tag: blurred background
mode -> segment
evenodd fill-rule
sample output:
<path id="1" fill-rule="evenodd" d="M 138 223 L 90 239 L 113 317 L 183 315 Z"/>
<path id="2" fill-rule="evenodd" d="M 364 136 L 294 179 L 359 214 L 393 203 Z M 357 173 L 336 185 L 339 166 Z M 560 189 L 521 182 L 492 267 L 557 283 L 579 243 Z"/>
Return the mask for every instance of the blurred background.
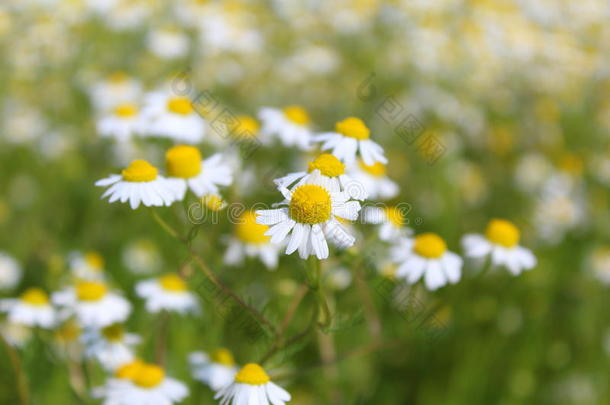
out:
<path id="1" fill-rule="evenodd" d="M 103 201 L 93 182 L 119 170 L 132 159 L 143 158 L 160 165 L 169 141 L 142 139 L 120 142 L 100 137 L 95 128 L 101 113 L 97 95 L 116 84 L 138 95 L 167 86 L 186 85 L 192 94 L 210 94 L 234 114 L 255 116 L 261 107 L 300 104 L 308 110 L 317 131 L 331 130 L 335 122 L 351 115 L 363 118 L 389 158 L 388 176 L 400 185 L 400 194 L 388 203 L 409 203 L 409 226 L 417 232 L 432 231 L 445 237 L 451 250 L 459 253 L 462 234 L 482 231 L 490 217 L 510 218 L 522 231 L 522 244 L 532 249 L 540 262 L 534 270 L 515 277 L 502 270 L 477 279 L 467 262 L 462 282 L 433 293 L 418 289 L 416 307 L 404 307 L 403 285 L 386 277 L 392 270 L 382 241 L 361 242 L 375 230 L 359 224 L 360 241 L 347 258 L 332 254 L 324 269 L 336 324 L 331 334 L 318 333 L 270 363 L 278 382 L 293 394 L 293 404 L 502 404 L 610 404 L 610 319 L 608 291 L 610 280 L 610 144 L 610 4 L 604 0 L 522 0 L 300 1 L 9 0 L 0 4 L 0 249 L 18 263 L 23 276 L 9 283 L 6 258 L 0 261 L 1 298 L 13 297 L 33 284 L 54 292 L 64 285 L 73 252 L 98 252 L 109 277 L 137 307 L 127 324 L 144 338 L 139 355 L 150 358 L 158 319 L 146 313 L 132 290 L 137 280 L 176 269 L 186 257 L 182 247 L 157 227 L 146 211 Z M 260 356 L 269 342 L 249 340 L 245 330 L 235 327 L 234 314 L 221 312 L 194 276 L 192 286 L 202 298 L 204 314 L 196 321 L 177 318 L 170 329 L 167 362 L 168 372 L 192 387 L 187 404 L 214 404 L 212 392 L 190 378 L 186 357 L 189 351 L 228 346 L 242 364 Z M 254 260 L 239 268 L 224 265 L 225 238 L 234 226 L 222 216 L 216 223 L 203 224 L 195 244 L 225 282 L 279 322 L 303 278 L 304 264 L 296 256 L 281 257 L 279 270 L 271 273 Z M 27 341 L 22 351 L 34 405 L 84 403 L 70 391 L 70 368 L 59 349 L 74 338 L 66 328 L 39 336 L 0 320 L 2 335 Z M 247 205 L 279 201 L 271 179 L 303 168 L 308 156 L 293 150 L 261 148 L 241 159 L 244 173 L 223 197 Z M 0 404 L 16 404 L 15 379 L 6 351 L 0 351 Z M 231 148 L 212 130 L 201 145 L 204 156 Z M 92 387 L 104 383 L 104 372 L 91 366 L 87 378 Z M 295 331 L 307 322 L 306 310 L 295 317 Z M 210 124 L 218 109 L 201 111 Z M 176 226 L 185 230 L 183 213 L 177 212 Z M 372 307 L 363 301 L 362 288 L 368 289 Z"/>

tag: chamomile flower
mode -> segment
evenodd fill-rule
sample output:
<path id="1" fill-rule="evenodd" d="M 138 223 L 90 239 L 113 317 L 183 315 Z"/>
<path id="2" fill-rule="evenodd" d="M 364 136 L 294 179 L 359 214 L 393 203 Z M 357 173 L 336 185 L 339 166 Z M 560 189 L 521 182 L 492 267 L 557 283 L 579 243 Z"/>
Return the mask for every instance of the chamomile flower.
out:
<path id="1" fill-rule="evenodd" d="M 292 105 L 281 110 L 272 108 L 262 108 L 258 115 L 262 123 L 262 127 L 260 133 L 263 140 L 268 140 L 273 136 L 277 136 L 285 147 L 297 147 L 302 150 L 307 150 L 311 149 L 311 142 L 312 132 L 310 128 L 310 118 L 308 113 L 303 107 L 296 105 Z"/>
<path id="2" fill-rule="evenodd" d="M 369 193 L 369 198 L 385 200 L 395 197 L 399 191 L 398 185 L 387 176 L 386 165 L 380 162 L 376 162 L 371 165 L 366 165 L 362 159 L 359 159 L 348 167 L 348 172 L 351 177 L 365 188 Z"/>
<path id="3" fill-rule="evenodd" d="M 12 257 L 5 253 L 0 252 L 0 290 L 14 288 L 18 284 L 21 279 L 22 275 L 22 271 L 20 266 L 18 262 Z"/>
<path id="4" fill-rule="evenodd" d="M 190 99 L 183 96 L 177 96 L 164 92 L 155 92 L 150 94 L 146 97 L 142 111 L 142 132 L 148 135 L 153 136 L 167 137 L 177 142 L 182 142 L 192 144 L 201 142 L 204 136 L 206 127 L 206 122 L 195 109 Z"/>
<path id="5" fill-rule="evenodd" d="M 214 391 L 218 391 L 226 387 L 232 383 L 235 375 L 238 371 L 232 354 L 228 349 L 220 348 L 211 352 L 210 356 L 203 352 L 192 352 L 189 356 L 189 361 L 192 370 L 193 378 L 202 382 L 209 386 Z"/>
<path id="6" fill-rule="evenodd" d="M 118 175 L 112 175 L 95 183 L 96 186 L 106 187 L 110 186 L 102 196 L 102 198 L 109 197 L 110 204 L 116 201 L 123 203 L 128 201 L 132 209 L 136 209 L 141 203 L 146 206 L 170 206 L 175 200 L 173 190 L 166 179 L 158 174 L 158 170 L 145 160 L 135 160 Z"/>
<path id="7" fill-rule="evenodd" d="M 120 105 L 136 103 L 141 94 L 142 88 L 140 83 L 123 72 L 115 72 L 105 80 L 95 83 L 91 88 L 89 92 L 90 96 L 95 107 L 101 111 L 108 111 Z"/>
<path id="8" fill-rule="evenodd" d="M 203 160 L 200 152 L 196 147 L 185 145 L 178 145 L 169 149 L 166 153 L 166 168 L 168 177 L 167 180 L 173 195 L 178 200 L 184 199 L 187 189 L 189 189 L 198 197 L 211 194 L 218 194 L 219 191 L 218 186 L 229 186 L 232 182 L 233 176 L 231 167 L 224 163 L 221 153 L 213 155 L 207 159 Z"/>
<path id="9" fill-rule="evenodd" d="M 186 283 L 179 275 L 170 273 L 162 276 L 156 279 L 147 280 L 140 282 L 136 285 L 136 293 L 146 300 L 146 308 L 149 312 L 156 313 L 165 310 L 184 314 L 189 312 L 194 313 L 198 311 L 198 304 L 195 295 L 189 291 Z"/>
<path id="10" fill-rule="evenodd" d="M 412 229 L 405 227 L 406 219 L 406 210 L 408 206 L 403 207 L 399 206 L 392 206 L 378 207 L 372 206 L 363 208 L 362 217 L 364 222 L 379 225 L 379 236 L 381 240 L 389 242 L 395 242 L 412 234 Z"/>
<path id="11" fill-rule="evenodd" d="M 485 235 L 473 234 L 465 235 L 462 239 L 462 243 L 465 250 L 465 256 L 473 258 L 482 258 L 490 256 L 492 265 L 505 267 L 514 275 L 518 275 L 524 270 L 532 269 L 536 264 L 536 258 L 530 250 L 519 246 L 520 233 L 517 227 L 512 223 L 506 220 L 500 219 L 493 219 L 488 223 Z"/>
<path id="12" fill-rule="evenodd" d="M 282 405 L 291 400 L 291 395 L 281 387 L 272 382 L 263 368 L 259 364 L 250 363 L 243 366 L 235 376 L 233 382 L 228 386 L 224 388 L 215 395 L 214 399 L 220 399 L 220 405 Z"/>
<path id="13" fill-rule="evenodd" d="M 48 295 L 42 289 L 33 287 L 26 290 L 17 299 L 6 299 L 0 300 L 0 311 L 7 313 L 8 321 L 14 323 L 31 327 L 52 328 L 56 323 L 57 319 L 55 311 L 50 303 Z"/>
<path id="14" fill-rule="evenodd" d="M 173 27 L 167 27 L 150 31 L 147 37 L 147 44 L 148 48 L 153 54 L 162 59 L 173 59 L 185 57 L 189 49 L 189 37 L 184 33 Z"/>
<path id="15" fill-rule="evenodd" d="M 445 242 L 441 237 L 434 233 L 424 233 L 418 235 L 411 239 L 402 239 L 391 251 L 392 261 L 400 265 L 396 271 L 395 276 L 399 278 L 404 278 L 408 283 L 413 284 L 423 277 L 426 287 L 430 290 L 435 290 L 449 283 L 457 283 L 461 276 L 461 270 L 463 262 L 462 258 L 456 254 L 447 250 L 447 246 Z"/>
<path id="16" fill-rule="evenodd" d="M 129 243 L 123 252 L 122 257 L 122 264 L 134 274 L 152 274 L 157 272 L 162 266 L 163 262 L 157 246 L 150 239 L 140 239 Z"/>
<path id="17" fill-rule="evenodd" d="M 136 104 L 130 103 L 124 103 L 116 106 L 109 112 L 102 116 L 96 123 L 97 132 L 103 137 L 107 137 L 112 138 L 120 142 L 126 141 L 136 134 L 141 124 L 139 113 L 139 110 Z"/>
<path id="18" fill-rule="evenodd" d="M 271 243 L 281 243 L 291 234 L 286 250 L 286 254 L 291 254 L 298 249 L 300 258 L 304 259 L 314 254 L 319 259 L 326 259 L 329 253 L 327 237 L 340 248 L 347 248 L 354 244 L 355 238 L 344 230 L 338 219 L 356 220 L 361 207 L 359 201 L 350 201 L 349 195 L 345 192 L 332 191 L 328 178 L 322 176 L 317 169 L 300 185 L 292 189 L 279 188 L 286 200 L 278 204 L 281 208 L 256 211 L 258 224 L 271 226 L 265 234 L 271 237 Z"/>
<path id="19" fill-rule="evenodd" d="M 70 271 L 75 278 L 79 280 L 104 280 L 104 259 L 98 252 L 92 251 L 88 251 L 83 254 L 79 252 L 71 252 L 68 259 Z"/>
<path id="20" fill-rule="evenodd" d="M 335 132 L 330 132 L 318 134 L 313 136 L 313 140 L 317 142 L 322 142 L 321 150 L 330 150 L 332 154 L 336 156 L 347 164 L 352 164 L 356 159 L 357 153 L 365 164 L 370 166 L 378 162 L 386 164 L 387 160 L 382 147 L 370 139 L 370 130 L 361 119 L 354 117 L 349 117 L 336 123 Z"/>
<path id="21" fill-rule="evenodd" d="M 105 369 L 110 370 L 115 370 L 120 366 L 134 361 L 134 356 L 132 347 L 140 342 L 141 338 L 137 335 L 129 333 L 125 333 L 123 326 L 117 323 L 100 329 L 94 328 L 87 329 L 81 336 L 82 341 L 85 346 L 85 356 L 92 358 L 96 358 Z"/>
<path id="22" fill-rule="evenodd" d="M 91 281 L 82 281 L 77 283 L 74 287 L 69 287 L 52 295 L 52 299 L 53 303 L 61 308 L 61 313 L 65 316 L 75 316 L 80 325 L 86 328 L 102 328 L 113 324 L 125 321 L 131 312 L 131 305 L 126 299 L 114 292 L 109 290 L 107 285 L 101 282 Z"/>
<path id="23" fill-rule="evenodd" d="M 235 236 L 229 239 L 228 243 L 228 247 L 224 257 L 225 264 L 236 265 L 242 264 L 245 256 L 250 257 L 258 257 L 265 265 L 268 269 L 273 269 L 277 268 L 279 252 L 282 247 L 279 245 L 270 243 L 270 237 L 264 234 L 270 227 L 256 223 L 256 215 L 254 211 L 245 211 L 237 220 L 235 224 Z"/>
<path id="24" fill-rule="evenodd" d="M 351 197 L 358 200 L 365 200 L 368 196 L 368 192 L 365 186 L 349 177 L 345 172 L 345 166 L 338 158 L 331 154 L 324 153 L 309 163 L 308 171 L 292 173 L 279 179 L 274 180 L 275 184 L 281 188 L 289 188 L 292 184 L 295 188 L 304 183 L 314 170 L 319 170 L 322 176 L 328 178 L 329 185 L 332 191 L 338 192 L 344 191 Z"/>

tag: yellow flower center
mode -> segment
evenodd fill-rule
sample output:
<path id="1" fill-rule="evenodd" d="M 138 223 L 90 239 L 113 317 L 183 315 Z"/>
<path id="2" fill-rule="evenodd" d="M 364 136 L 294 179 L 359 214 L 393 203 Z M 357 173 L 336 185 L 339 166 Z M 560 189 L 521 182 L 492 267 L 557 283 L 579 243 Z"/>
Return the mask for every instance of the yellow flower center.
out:
<path id="1" fill-rule="evenodd" d="M 31 305 L 36 306 L 43 306 L 47 305 L 49 301 L 48 296 L 45 291 L 39 288 L 29 288 L 20 296 L 21 300 Z"/>
<path id="2" fill-rule="evenodd" d="M 258 244 L 264 244 L 269 242 L 270 237 L 263 234 L 268 230 L 268 225 L 263 225 L 256 223 L 256 215 L 254 211 L 246 211 L 241 215 L 240 219 L 236 225 L 236 234 L 239 239 L 245 243 Z"/>
<path id="3" fill-rule="evenodd" d="M 396 207 L 386 207 L 385 209 L 385 213 L 388 220 L 391 224 L 397 227 L 401 227 L 404 225 L 405 221 L 404 215 L 400 209 Z"/>
<path id="4" fill-rule="evenodd" d="M 91 267 L 98 270 L 102 269 L 104 266 L 104 260 L 102 256 L 97 252 L 93 251 L 90 251 L 85 253 L 84 258 L 85 262 Z"/>
<path id="5" fill-rule="evenodd" d="M 228 366 L 232 366 L 235 364 L 234 359 L 232 353 L 228 350 L 224 348 L 220 348 L 213 351 L 211 355 L 212 362 Z"/>
<path id="6" fill-rule="evenodd" d="M 309 163 L 309 173 L 317 169 L 324 175 L 330 177 L 337 177 L 344 174 L 345 170 L 345 165 L 337 158 L 333 154 L 320 154 L 316 159 Z"/>
<path id="7" fill-rule="evenodd" d="M 303 126 L 307 125 L 310 121 L 310 117 L 306 110 L 302 107 L 297 105 L 294 105 L 283 108 L 283 112 L 287 119 L 296 124 Z"/>
<path id="8" fill-rule="evenodd" d="M 124 118 L 129 118 L 133 117 L 137 114 L 138 110 L 136 106 L 132 104 L 122 104 L 114 108 L 114 114 L 119 117 Z"/>
<path id="9" fill-rule="evenodd" d="M 159 278 L 159 282 L 163 289 L 170 291 L 178 292 L 187 291 L 187 285 L 182 278 L 175 274 L 167 274 Z"/>
<path id="10" fill-rule="evenodd" d="M 290 217 L 299 223 L 314 224 L 321 223 L 330 219 L 331 213 L 331 201 L 330 194 L 322 187 L 317 185 L 307 184 L 298 187 L 293 193 L 289 208 Z"/>
<path id="11" fill-rule="evenodd" d="M 133 383 L 140 387 L 145 388 L 152 388 L 157 386 L 162 383 L 165 377 L 165 373 L 163 369 L 157 365 L 149 364 L 145 364 L 145 363 L 136 368 L 135 372 L 131 379 Z"/>
<path id="12" fill-rule="evenodd" d="M 196 176 L 201 172 L 202 164 L 202 157 L 200 152 L 196 147 L 185 145 L 179 145 L 171 148 L 166 152 L 166 166 L 168 175 L 172 177 L 189 178 Z"/>
<path id="13" fill-rule="evenodd" d="M 122 176 L 125 181 L 132 182 L 146 182 L 155 180 L 157 178 L 158 170 L 148 162 L 144 160 L 135 160 L 130 163 L 130 165 L 121 172 Z"/>
<path id="14" fill-rule="evenodd" d="M 376 162 L 372 165 L 367 165 L 361 160 L 359 160 L 359 166 L 362 170 L 371 175 L 375 177 L 382 177 L 386 175 L 386 166 L 380 162 Z"/>
<path id="15" fill-rule="evenodd" d="M 212 195 L 207 195 L 201 198 L 202 203 L 208 210 L 215 211 L 219 211 L 223 209 L 227 206 L 226 202 L 223 200 L 221 196 L 214 194 L 210 194 Z"/>
<path id="16" fill-rule="evenodd" d="M 80 301 L 98 301 L 102 299 L 107 293 L 107 289 L 106 285 L 98 282 L 86 281 L 82 281 L 76 285 L 76 295 Z"/>
<path id="17" fill-rule="evenodd" d="M 108 78 L 108 80 L 112 83 L 117 84 L 125 82 L 129 77 L 126 73 L 119 71 L 112 73 Z"/>
<path id="18" fill-rule="evenodd" d="M 76 322 L 72 320 L 66 323 L 58 330 L 57 334 L 57 338 L 62 342 L 72 342 L 76 340 L 79 336 L 81 332 L 80 328 Z"/>
<path id="19" fill-rule="evenodd" d="M 252 117 L 244 115 L 241 115 L 236 118 L 240 121 L 236 129 L 235 133 L 237 136 L 250 137 L 255 137 L 258 133 L 260 126 L 257 120 Z"/>
<path id="20" fill-rule="evenodd" d="M 492 219 L 488 224 L 485 235 L 488 240 L 495 244 L 510 248 L 515 246 L 518 244 L 520 237 L 520 233 L 515 225 L 508 221 L 500 219 Z"/>
<path id="21" fill-rule="evenodd" d="M 335 127 L 336 131 L 344 136 L 354 138 L 359 140 L 363 140 L 368 139 L 370 135 L 370 131 L 363 121 L 361 119 L 354 117 L 349 117 L 345 119 L 336 123 Z"/>
<path id="22" fill-rule="evenodd" d="M 436 234 L 432 233 L 424 233 L 415 237 L 414 250 L 418 255 L 427 258 L 438 258 L 443 255 L 447 248 L 445 241 L 440 237 Z"/>
<path id="23" fill-rule="evenodd" d="M 123 365 L 116 369 L 115 376 L 120 379 L 132 379 L 137 373 L 140 367 L 142 367 L 144 363 L 140 360 L 134 360 L 133 362 Z"/>
<path id="24" fill-rule="evenodd" d="M 188 115 L 193 113 L 194 109 L 192 105 L 191 100 L 185 97 L 175 97 L 168 100 L 167 105 L 167 109 L 171 112 L 175 114 L 184 115 Z"/>
<path id="25" fill-rule="evenodd" d="M 248 363 L 235 375 L 235 382 L 239 383 L 243 383 L 251 385 L 262 385 L 267 383 L 271 380 L 268 375 L 260 365 L 252 363 Z"/>
<path id="26" fill-rule="evenodd" d="M 104 337 L 109 341 L 114 342 L 118 342 L 122 341 L 124 334 L 124 330 L 121 324 L 113 324 L 102 329 L 101 332 Z"/>

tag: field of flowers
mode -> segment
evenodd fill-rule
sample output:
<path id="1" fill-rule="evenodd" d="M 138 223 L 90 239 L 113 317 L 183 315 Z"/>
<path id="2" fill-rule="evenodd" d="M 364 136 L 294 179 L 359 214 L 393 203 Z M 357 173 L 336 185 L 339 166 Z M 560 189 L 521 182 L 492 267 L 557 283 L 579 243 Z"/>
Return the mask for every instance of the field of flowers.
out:
<path id="1" fill-rule="evenodd" d="M 0 405 L 167 405 L 178 404 L 263 405 L 364 404 L 419 405 L 610 405 L 610 4 L 604 0 L 390 0 L 267 0 L 7 0 L 0 8 Z"/>

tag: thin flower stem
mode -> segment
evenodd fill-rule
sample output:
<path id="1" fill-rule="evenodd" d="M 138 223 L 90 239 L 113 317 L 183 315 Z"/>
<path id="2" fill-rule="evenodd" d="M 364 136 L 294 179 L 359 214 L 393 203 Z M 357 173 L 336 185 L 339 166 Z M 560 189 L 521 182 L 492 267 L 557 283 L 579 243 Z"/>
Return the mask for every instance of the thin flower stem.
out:
<path id="1" fill-rule="evenodd" d="M 311 258 L 309 262 L 312 269 L 314 280 L 314 285 L 311 287 L 314 291 L 319 305 L 322 311 L 323 321 L 317 323 L 322 329 L 327 328 L 331 323 L 331 315 L 329 307 L 326 299 L 323 293 L 321 283 L 321 265 L 320 261 L 316 258 Z"/>
<path id="2" fill-rule="evenodd" d="M 166 358 L 167 347 L 167 343 L 169 331 L 170 317 L 170 313 L 164 312 L 160 314 L 158 331 L 157 340 L 156 339 L 155 358 L 156 362 L 161 366 L 165 366 Z"/>
<path id="3" fill-rule="evenodd" d="M 29 402 L 29 397 L 30 397 L 25 375 L 20 358 L 17 352 L 14 347 L 9 344 L 0 332 L 0 340 L 5 348 L 8 354 L 13 368 L 15 373 L 17 386 L 18 395 L 21 405 L 27 405 Z"/>

